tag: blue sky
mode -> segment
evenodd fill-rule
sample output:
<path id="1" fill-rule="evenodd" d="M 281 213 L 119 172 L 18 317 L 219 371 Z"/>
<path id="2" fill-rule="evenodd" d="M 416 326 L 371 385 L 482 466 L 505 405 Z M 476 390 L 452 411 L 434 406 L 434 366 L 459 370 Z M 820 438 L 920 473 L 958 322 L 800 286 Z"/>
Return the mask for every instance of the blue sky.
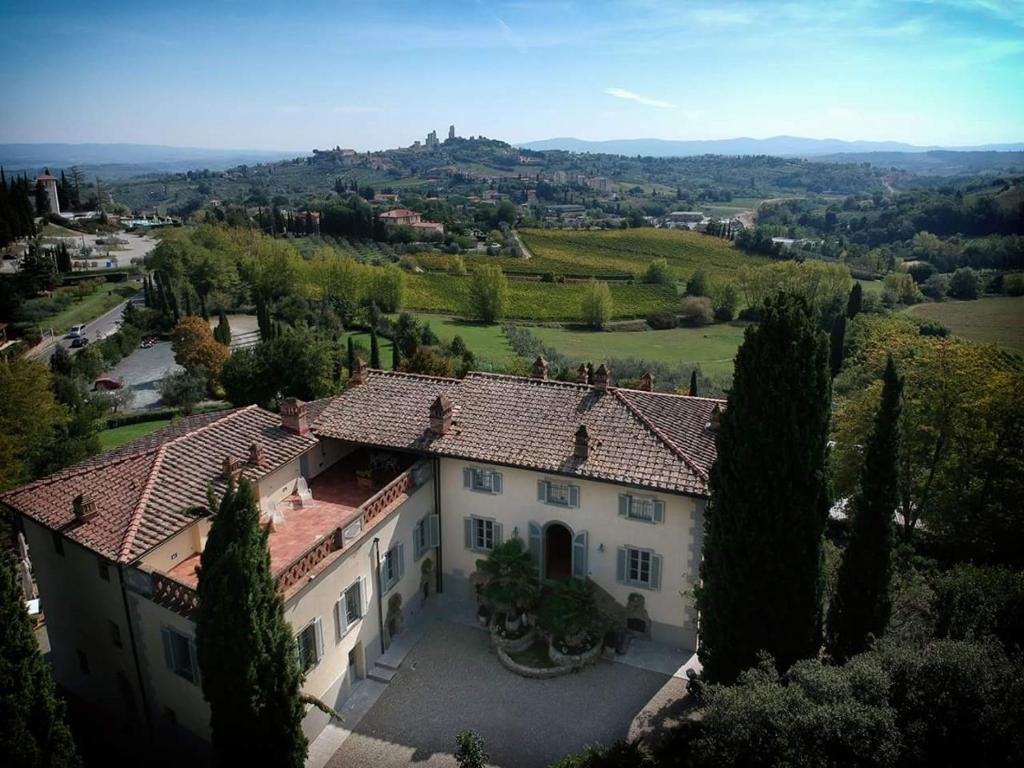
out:
<path id="1" fill-rule="evenodd" d="M 0 2 L 0 142 L 124 142 L 236 148 L 297 149 L 339 145 L 363 150 L 407 145 L 433 128 L 443 135 L 454 121 L 460 135 L 485 135 L 515 142 L 552 137 L 702 139 L 785 134 L 953 145 L 1024 140 L 1024 0 L 877 0 L 702 2 L 515 0 L 434 0 L 371 2 L 187 2 Z"/>

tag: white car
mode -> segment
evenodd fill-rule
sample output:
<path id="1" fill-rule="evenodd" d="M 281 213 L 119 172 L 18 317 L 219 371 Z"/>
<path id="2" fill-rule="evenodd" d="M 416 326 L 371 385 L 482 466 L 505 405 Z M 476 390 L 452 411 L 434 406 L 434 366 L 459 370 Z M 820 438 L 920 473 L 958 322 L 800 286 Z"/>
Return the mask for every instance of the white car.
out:
<path id="1" fill-rule="evenodd" d="M 72 327 L 69 333 L 69 337 L 73 338 L 77 338 L 85 335 L 86 324 L 79 324 Z"/>

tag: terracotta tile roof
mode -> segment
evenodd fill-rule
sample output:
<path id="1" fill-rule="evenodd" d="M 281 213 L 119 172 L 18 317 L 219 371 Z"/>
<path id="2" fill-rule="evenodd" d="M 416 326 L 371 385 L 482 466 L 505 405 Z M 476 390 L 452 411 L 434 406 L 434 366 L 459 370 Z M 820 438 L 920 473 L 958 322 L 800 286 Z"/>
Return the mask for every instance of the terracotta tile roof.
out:
<path id="1" fill-rule="evenodd" d="M 715 401 L 612 388 L 602 393 L 592 386 L 474 372 L 462 380 L 371 371 L 365 384 L 353 387 L 335 399 L 312 424 L 317 435 L 393 448 L 425 451 L 440 455 L 698 495 L 707 495 L 707 472 L 714 458 L 714 438 L 703 429 Z M 443 392 L 453 403 L 453 426 L 443 437 L 429 432 L 429 405 Z M 580 425 L 586 425 L 592 446 L 587 459 L 573 457 L 574 436 Z"/>
<path id="2" fill-rule="evenodd" d="M 227 485 L 222 475 L 222 463 L 227 454 L 240 459 L 242 475 L 254 481 L 317 444 L 313 435 L 299 436 L 280 428 L 280 416 L 253 406 L 191 418 L 0 496 L 2 503 L 116 562 L 131 562 L 193 521 L 188 509 L 205 504 L 208 487 L 221 494 Z M 84 493 L 96 504 L 97 515 L 86 521 L 77 522 L 72 508 L 75 497 Z M 247 462 L 249 447 L 256 440 L 263 444 L 264 462 L 260 468 Z M 326 400 L 306 404 L 311 420 L 325 407 Z"/>
<path id="3" fill-rule="evenodd" d="M 417 215 L 416 212 L 406 209 L 399 208 L 383 212 L 380 214 L 380 218 L 406 218 Z"/>

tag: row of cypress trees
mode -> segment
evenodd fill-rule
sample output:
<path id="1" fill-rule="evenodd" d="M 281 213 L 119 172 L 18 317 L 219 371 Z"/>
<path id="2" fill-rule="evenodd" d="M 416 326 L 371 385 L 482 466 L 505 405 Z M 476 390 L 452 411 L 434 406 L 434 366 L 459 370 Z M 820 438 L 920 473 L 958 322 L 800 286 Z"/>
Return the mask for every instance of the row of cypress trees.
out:
<path id="1" fill-rule="evenodd" d="M 8 180 L 5 171 L 0 167 L 0 247 L 20 238 L 36 235 L 34 220 L 35 215 L 30 197 L 34 191 L 26 175 Z"/>

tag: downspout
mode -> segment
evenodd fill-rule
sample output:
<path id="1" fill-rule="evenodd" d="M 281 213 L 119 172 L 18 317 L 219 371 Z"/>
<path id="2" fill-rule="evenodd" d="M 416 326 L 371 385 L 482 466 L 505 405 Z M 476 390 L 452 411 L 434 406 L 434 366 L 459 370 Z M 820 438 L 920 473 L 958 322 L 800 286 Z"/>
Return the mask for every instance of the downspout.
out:
<path id="1" fill-rule="evenodd" d="M 154 742 L 154 731 L 143 678 L 133 623 L 131 618 L 125 585 L 123 565 L 118 565 L 118 577 L 129 636 L 138 682 L 145 720 L 149 734 L 150 742 Z"/>
<path id="2" fill-rule="evenodd" d="M 442 529 L 441 516 L 440 465 L 440 460 L 437 456 L 432 459 L 433 466 L 434 506 L 435 512 L 438 516 L 438 540 L 436 556 L 436 592 L 439 594 L 443 592 L 442 561 L 443 537 L 441 534 Z"/>
<path id="3" fill-rule="evenodd" d="M 386 652 L 386 648 L 384 636 L 385 626 L 384 622 L 383 609 L 382 581 L 381 576 L 381 562 L 379 549 L 380 543 L 379 536 L 372 539 L 375 546 L 376 558 L 376 588 L 378 612 L 380 642 L 382 655 Z"/>

